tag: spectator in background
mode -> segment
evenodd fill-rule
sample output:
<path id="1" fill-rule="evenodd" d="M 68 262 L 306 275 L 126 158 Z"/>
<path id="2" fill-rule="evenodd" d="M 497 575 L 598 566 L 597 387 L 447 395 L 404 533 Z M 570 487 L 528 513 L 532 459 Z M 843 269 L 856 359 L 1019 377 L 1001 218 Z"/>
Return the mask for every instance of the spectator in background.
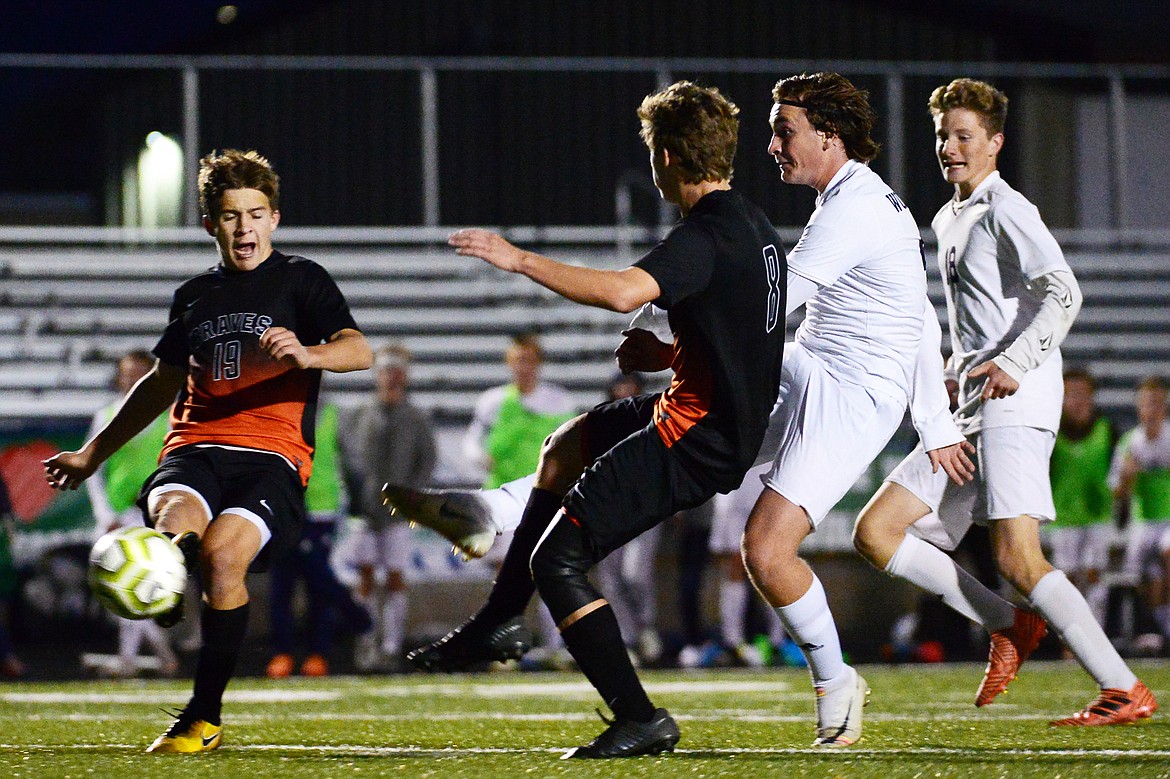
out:
<path id="1" fill-rule="evenodd" d="M 16 572 L 12 561 L 11 548 L 15 526 L 14 512 L 5 482 L 0 474 L 0 678 L 14 679 L 23 676 L 26 670 L 24 665 L 15 653 L 8 625 L 11 602 L 17 586 Z"/>
<path id="2" fill-rule="evenodd" d="M 142 513 L 135 503 L 140 489 L 156 468 L 168 427 L 167 413 L 156 418 L 104 463 L 85 484 L 95 518 L 97 538 L 119 527 L 143 525 Z M 131 677 L 137 675 L 139 650 L 144 641 L 149 645 L 157 660 L 160 673 L 164 676 L 175 676 L 179 667 L 178 659 L 163 628 L 151 620 L 131 620 L 111 615 L 118 628 L 118 666 L 107 670 L 114 676 Z M 140 349 L 128 352 L 118 360 L 114 381 L 118 399 L 96 412 L 86 439 L 91 438 L 111 420 L 126 395 L 153 367 L 154 358 L 148 351 Z"/>
<path id="3" fill-rule="evenodd" d="M 1160 376 L 1150 376 L 1139 382 L 1135 401 L 1139 424 L 1122 436 L 1115 451 L 1109 476 L 1109 483 L 1117 502 L 1128 505 L 1131 518 L 1124 570 L 1142 578 L 1145 598 L 1153 613 L 1163 638 L 1170 638 L 1170 555 L 1170 430 L 1166 425 L 1167 384 Z"/>
<path id="4" fill-rule="evenodd" d="M 355 602 L 349 590 L 339 582 L 329 561 L 338 524 L 343 512 L 343 493 L 338 452 L 338 409 L 329 403 L 319 406 L 315 434 L 314 473 L 306 489 L 305 500 L 309 515 L 301 540 L 287 555 L 274 562 L 270 574 L 270 628 L 274 654 L 266 668 L 267 677 L 275 679 L 288 677 L 293 671 L 296 622 L 294 614 L 294 595 L 298 579 L 303 580 L 307 602 L 306 621 L 308 654 L 299 669 L 302 676 L 319 677 L 329 675 L 329 659 L 340 617 L 349 632 L 362 634 L 372 627 L 370 615 L 363 606 Z"/>
<path id="5" fill-rule="evenodd" d="M 463 440 L 464 453 L 468 460 L 488 472 L 483 487 L 491 489 L 534 472 L 544 439 L 575 414 L 572 399 L 561 386 L 541 380 L 540 374 L 544 356 L 538 337 L 533 332 L 515 335 L 505 354 L 505 361 L 512 374 L 511 383 L 487 389 L 477 400 L 472 422 Z"/>
<path id="6" fill-rule="evenodd" d="M 1062 571 L 1082 590 L 1098 624 L 1105 625 L 1107 590 L 1099 578 L 1108 565 L 1109 546 L 1112 529 L 1113 501 L 1108 481 L 1113 448 L 1118 439 L 1112 421 L 1100 413 L 1095 403 L 1096 381 L 1087 371 L 1069 368 L 1063 375 L 1064 393 L 1060 425 L 1050 462 L 1050 472 L 1056 515 L 1055 522 L 1042 528 L 1045 539 L 1052 551 L 1052 564 Z"/>
<path id="7" fill-rule="evenodd" d="M 347 433 L 340 442 L 344 468 L 358 495 L 354 508 L 364 521 L 359 540 L 353 545 L 359 556 L 354 562 L 359 572 L 358 596 L 375 617 L 376 630 L 359 641 L 357 664 L 359 670 L 397 670 L 404 641 L 408 606 L 405 573 L 409 564 L 411 547 L 409 523 L 392 517 L 382 503 L 381 487 L 386 481 L 421 489 L 429 483 L 437 460 L 435 437 L 429 416 L 407 399 L 412 354 L 402 344 L 394 343 L 380 347 L 375 354 L 375 393 L 342 420 Z"/>
<path id="8" fill-rule="evenodd" d="M 487 472 L 483 487 L 489 490 L 536 472 L 542 444 L 560 425 L 573 417 L 576 410 L 568 393 L 560 385 L 540 380 L 544 354 L 538 337 L 534 332 L 514 335 L 505 355 L 505 361 L 512 375 L 511 383 L 487 389 L 477 400 L 472 421 L 463 440 L 464 453 L 467 459 Z M 525 667 L 562 667 L 568 662 L 559 633 L 542 604 L 536 607 L 539 648 L 527 657 Z"/>

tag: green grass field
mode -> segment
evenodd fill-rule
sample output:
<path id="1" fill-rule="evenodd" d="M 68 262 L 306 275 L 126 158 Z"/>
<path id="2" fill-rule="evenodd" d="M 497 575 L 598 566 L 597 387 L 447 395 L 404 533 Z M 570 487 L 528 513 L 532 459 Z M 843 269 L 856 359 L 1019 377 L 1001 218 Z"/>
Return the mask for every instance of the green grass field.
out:
<path id="1" fill-rule="evenodd" d="M 0 685 L 0 776 L 23 777 L 317 777 L 342 775 L 416 777 L 745 777 L 768 776 L 853 777 L 1170 777 L 1170 664 L 1153 662 L 1133 666 L 1167 708 L 1139 725 L 1109 728 L 1050 728 L 1047 721 L 1082 707 L 1096 692 L 1089 678 L 1073 664 L 1030 662 L 1006 695 L 984 710 L 971 705 L 982 669 L 976 665 L 860 667 L 873 689 L 862 742 L 849 749 L 827 753 L 811 749 L 813 704 L 807 673 L 795 670 L 644 673 L 650 696 L 677 717 L 684 736 L 675 754 L 618 761 L 559 761 L 561 751 L 589 740 L 604 727 L 593 711 L 598 698 L 580 675 L 502 673 L 462 676 L 339 677 L 321 680 L 235 680 L 226 698 L 224 746 L 215 752 L 192 756 L 146 755 L 143 750 L 170 722 L 159 708 L 183 705 L 188 693 L 187 682 L 132 682 L 13 683 Z"/>

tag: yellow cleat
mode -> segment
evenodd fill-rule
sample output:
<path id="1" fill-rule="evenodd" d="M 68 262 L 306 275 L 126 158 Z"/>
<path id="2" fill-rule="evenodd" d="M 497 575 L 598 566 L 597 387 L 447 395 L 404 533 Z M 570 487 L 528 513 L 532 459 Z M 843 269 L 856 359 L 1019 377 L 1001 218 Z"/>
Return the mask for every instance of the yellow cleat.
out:
<path id="1" fill-rule="evenodd" d="M 180 719 L 165 733 L 157 738 L 147 751 L 154 753 L 191 753 L 207 751 L 218 748 L 222 741 L 222 725 L 215 725 L 202 720 L 196 720 L 187 725 Z"/>

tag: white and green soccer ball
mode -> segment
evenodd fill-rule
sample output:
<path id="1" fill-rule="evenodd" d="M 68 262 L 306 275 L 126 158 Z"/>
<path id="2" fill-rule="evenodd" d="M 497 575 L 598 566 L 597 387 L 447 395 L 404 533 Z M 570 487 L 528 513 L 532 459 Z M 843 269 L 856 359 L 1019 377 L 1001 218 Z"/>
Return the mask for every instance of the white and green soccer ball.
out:
<path id="1" fill-rule="evenodd" d="M 164 613 L 177 605 L 185 588 L 187 573 L 182 552 L 162 533 L 146 527 L 123 527 L 110 532 L 98 539 L 90 552 L 88 577 L 92 592 L 104 606 L 118 616 L 130 619 L 145 619 Z"/>

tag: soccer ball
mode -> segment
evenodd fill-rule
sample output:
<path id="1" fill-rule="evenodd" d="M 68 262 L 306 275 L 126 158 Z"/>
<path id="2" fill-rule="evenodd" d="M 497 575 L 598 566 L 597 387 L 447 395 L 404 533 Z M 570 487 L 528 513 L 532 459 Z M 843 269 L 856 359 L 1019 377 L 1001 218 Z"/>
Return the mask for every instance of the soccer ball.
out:
<path id="1" fill-rule="evenodd" d="M 165 536 L 156 530 L 137 526 L 117 529 L 99 538 L 90 552 L 88 577 L 92 592 L 104 606 L 118 616 L 130 619 L 144 619 L 167 612 L 178 603 L 185 588 L 187 573 L 182 552 Z"/>

